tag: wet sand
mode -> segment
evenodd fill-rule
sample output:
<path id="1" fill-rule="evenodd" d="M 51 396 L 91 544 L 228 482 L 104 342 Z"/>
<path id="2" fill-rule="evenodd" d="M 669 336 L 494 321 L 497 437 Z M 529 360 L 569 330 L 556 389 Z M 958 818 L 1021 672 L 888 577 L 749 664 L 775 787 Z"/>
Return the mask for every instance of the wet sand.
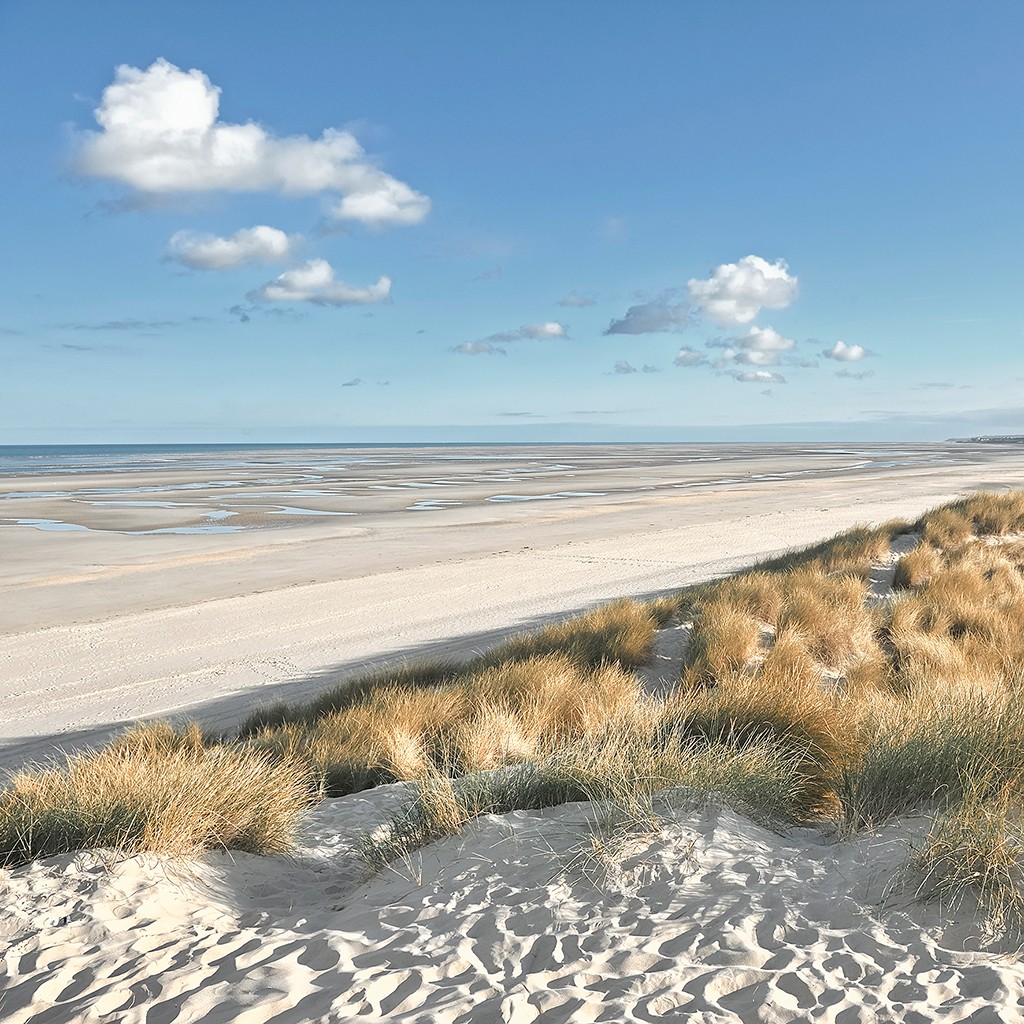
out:
<path id="1" fill-rule="evenodd" d="M 0 602 L 0 693 L 7 713 L 0 725 L 0 764 L 12 765 L 97 739 L 137 717 L 187 714 L 222 727 L 268 699 L 297 699 L 366 666 L 429 654 L 468 655 L 504 635 L 617 596 L 655 594 L 740 567 L 764 555 L 819 540 L 858 523 L 910 516 L 971 490 L 1024 487 L 1024 451 L 1009 446 L 948 444 L 884 446 L 611 445 L 465 448 L 297 450 L 170 458 L 0 477 Z"/>

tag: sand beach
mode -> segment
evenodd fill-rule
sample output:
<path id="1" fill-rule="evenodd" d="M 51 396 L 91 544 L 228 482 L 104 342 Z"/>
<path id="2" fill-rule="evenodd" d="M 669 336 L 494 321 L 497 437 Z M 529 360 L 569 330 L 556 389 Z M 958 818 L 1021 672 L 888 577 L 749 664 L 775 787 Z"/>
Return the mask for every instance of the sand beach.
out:
<path id="1" fill-rule="evenodd" d="M 765 556 L 822 540 L 856 524 L 910 517 L 971 490 L 1024 487 L 1024 459 L 1016 446 L 924 444 L 863 446 L 623 445 L 262 451 L 145 460 L 131 465 L 6 475 L 0 483 L 0 602 L 0 695 L 7 713 L 0 725 L 0 766 L 10 767 L 96 741 L 139 718 L 189 715 L 219 728 L 235 722 L 260 703 L 305 697 L 358 670 L 409 659 L 476 653 L 507 635 L 621 596 L 650 596 L 744 567 Z"/>
<path id="2" fill-rule="evenodd" d="M 429 1021 L 466 1022 L 673 1020 L 790 1022 L 1013 1021 L 1024 1012 L 1024 975 L 1013 945 L 994 941 L 977 914 L 921 899 L 910 855 L 925 843 L 930 820 L 912 812 L 843 838 L 826 829 L 772 824 L 686 789 L 661 791 L 643 820 L 596 801 L 481 815 L 456 832 L 375 868 L 366 851 L 416 800 L 416 785 L 400 782 L 322 801 L 304 813 L 293 852 L 272 857 L 216 849 L 188 859 L 79 850 L 6 870 L 0 1016 L 27 1024 L 81 1021 Z M 140 718 L 196 719 L 210 729 L 230 729 L 255 708 L 280 698 L 297 702 L 366 669 L 429 656 L 469 658 L 516 634 L 622 596 L 654 597 L 862 525 L 912 518 L 959 495 L 1024 487 L 1024 466 L 1015 447 L 948 444 L 863 447 L 625 446 L 263 453 L 258 464 L 91 467 L 68 473 L 13 473 L 3 479 L 0 516 L 5 616 L 0 644 L 3 762 L 8 769 L 99 743 Z M 680 676 L 679 626 L 664 629 L 641 677 L 662 691 Z M 871 580 L 877 596 L 890 586 L 896 559 L 912 545 L 899 542 Z"/>

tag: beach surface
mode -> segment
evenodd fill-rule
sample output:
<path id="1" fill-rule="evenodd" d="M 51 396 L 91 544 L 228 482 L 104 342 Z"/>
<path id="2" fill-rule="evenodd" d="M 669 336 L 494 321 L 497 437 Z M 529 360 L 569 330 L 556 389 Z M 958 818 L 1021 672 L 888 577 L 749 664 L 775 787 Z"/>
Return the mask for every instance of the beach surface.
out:
<path id="1" fill-rule="evenodd" d="M 710 796 L 679 788 L 658 793 L 648 810 L 591 802 L 479 816 L 459 831 L 378 867 L 367 852 L 383 843 L 418 799 L 415 783 L 396 783 L 319 803 L 303 813 L 295 849 L 285 857 L 212 850 L 189 860 L 88 849 L 0 871 L 6 911 L 0 924 L 0 1017 L 16 1024 L 223 1022 L 294 1024 L 347 1020 L 489 1024 L 689 1020 L 720 1024 L 1010 1022 L 1024 1014 L 1024 976 L 1015 939 L 989 932 L 973 905 L 951 909 L 930 897 L 915 859 L 927 842 L 929 816 L 916 814 L 843 838 L 826 829 L 766 825 Z M 75 531 L 11 523 L 0 535 L 24 577 L 7 585 L 22 626 L 3 637 L 10 760 L 45 757 L 59 744 L 95 742 L 138 715 L 187 715 L 227 725 L 258 702 L 308 693 L 367 664 L 423 654 L 469 655 L 509 632 L 617 595 L 653 594 L 749 564 L 754 558 L 827 537 L 854 524 L 911 516 L 964 492 L 1024 485 L 1015 451 L 932 446 L 912 456 L 836 465 L 855 456 L 777 449 L 765 473 L 688 482 L 680 450 L 651 452 L 648 465 L 613 466 L 622 488 L 607 493 L 487 503 L 487 496 L 442 510 L 363 509 L 356 528 L 257 525 L 231 533 L 147 533 L 161 519 L 107 512 Z M 679 679 L 682 625 L 663 627 L 642 678 L 662 691 Z M 508 497 L 545 486 L 521 469 L 541 465 L 557 478 L 577 462 L 562 451 L 555 469 L 532 451 L 504 483 Z M 67 497 L 3 499 L 49 502 L 36 519 L 73 524 L 80 479 Z M 872 585 L 887 593 L 905 537 L 873 571 Z M 63 575 L 39 567 L 43 552 L 70 562 Z M 125 487 L 139 478 L 126 471 L 106 476 L 104 487 Z M 59 598 L 97 594 L 93 611 Z M 179 493 L 189 478 L 145 484 Z M 238 500 L 255 503 L 250 480 Z"/>
<path id="2" fill-rule="evenodd" d="M 683 793 L 662 794 L 658 821 L 642 829 L 621 828 L 601 805 L 582 804 L 488 816 L 375 875 L 360 854 L 360 839 L 385 824 L 411 796 L 408 784 L 396 784 L 320 804 L 306 815 L 304 837 L 290 858 L 214 853 L 187 864 L 146 855 L 118 861 L 100 852 L 54 857 L 6 874 L 6 910 L 0 932 L 7 949 L 0 985 L 3 1019 L 12 1024 L 61 1024 L 94 1020 L 124 1024 L 197 1021 L 290 1024 L 342 1021 L 503 1024 L 685 1020 L 722 1024 L 957 1022 L 1008 1024 L 1024 1013 L 1024 971 L 1007 949 L 986 949 L 974 915 L 952 921 L 947 911 L 916 899 L 907 864 L 928 823 L 910 818 L 843 842 L 803 827 L 781 835 L 715 803 L 698 807 Z"/>
<path id="3" fill-rule="evenodd" d="M 0 597 L 5 611 L 0 626 L 0 766 L 9 768 L 97 742 L 141 717 L 194 717 L 212 728 L 227 728 L 257 706 L 280 699 L 298 700 L 368 667 L 425 657 L 468 657 L 503 637 L 616 597 L 655 595 L 740 568 L 761 557 L 820 540 L 856 524 L 915 517 L 928 508 L 974 490 L 1024 487 L 1024 453 L 1013 446 L 951 444 L 893 446 L 592 445 L 580 446 L 261 450 L 20 466 L 0 477 Z"/>

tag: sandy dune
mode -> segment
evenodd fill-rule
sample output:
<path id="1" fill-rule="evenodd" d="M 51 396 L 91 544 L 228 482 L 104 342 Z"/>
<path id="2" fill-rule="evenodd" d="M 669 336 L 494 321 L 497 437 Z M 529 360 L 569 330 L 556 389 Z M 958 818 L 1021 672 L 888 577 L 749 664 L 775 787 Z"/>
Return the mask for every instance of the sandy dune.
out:
<path id="1" fill-rule="evenodd" d="M 580 804 L 483 818 L 378 873 L 369 868 L 365 848 L 413 798 L 407 783 L 321 803 L 305 815 L 298 849 L 286 858 L 212 852 L 193 862 L 85 851 L 0 872 L 6 911 L 0 923 L 0 1018 L 19 1024 L 225 1022 L 292 1024 L 350 1020 L 468 1024 L 599 1021 L 799 1022 L 996 1024 L 1024 1019 L 1024 970 L 1015 954 L 986 935 L 970 907 L 953 914 L 923 898 L 912 864 L 929 822 L 913 817 L 843 842 L 813 829 L 768 830 L 729 808 L 674 790 L 658 796 L 656 820 L 638 823 L 604 804 Z M 414 539 L 378 528 L 386 568 L 368 572 L 365 562 L 323 564 L 324 535 L 314 532 L 213 552 L 199 589 L 150 594 L 149 606 L 131 612 L 138 592 L 99 587 L 96 617 L 50 604 L 86 570 L 7 583 L 23 618 L 41 621 L 2 636 L 8 763 L 45 754 L 53 740 L 95 741 L 123 719 L 179 711 L 225 725 L 255 702 L 313 691 L 339 675 L 377 659 L 424 653 L 466 654 L 513 630 L 615 595 L 654 593 L 736 568 L 760 555 L 815 541 L 856 523 L 912 516 L 963 491 L 1024 484 L 1024 467 L 1005 455 L 982 463 L 714 488 L 704 493 L 562 507 L 484 521 L 447 516 L 420 525 Z M 644 681 L 656 693 L 672 687 L 687 638 L 686 624 L 663 629 Z M 144 561 L 96 569 L 94 580 L 131 579 L 145 591 L 168 569 Z M 871 579 L 877 599 L 885 599 L 898 549 Z M 251 568 L 242 581 L 210 566 L 236 566 L 240 550 Z M 285 551 L 292 557 L 292 578 L 270 572 Z M 261 567 L 272 584 L 262 591 L 251 585 Z M 297 583 L 294 573 L 333 576 Z"/>
<path id="2" fill-rule="evenodd" d="M 460 836 L 438 842 L 376 877 L 367 877 L 359 839 L 403 803 L 405 785 L 325 802 L 308 815 L 303 846 L 289 859 L 216 854 L 189 866 L 140 857 L 107 868 L 95 854 L 59 858 L 17 871 L 9 878 L 3 931 L 8 944 L 0 1006 L 9 1022 L 275 1022 L 279 1024 L 354 1020 L 402 1022 L 650 1021 L 676 1019 L 711 1022 L 993 1022 L 1019 1020 L 1024 1012 L 1024 972 L 1015 959 L 978 951 L 981 935 L 912 898 L 913 876 L 897 884 L 926 823 L 913 818 L 843 844 L 804 828 L 780 836 L 721 806 L 696 807 L 684 792 L 664 794 L 659 824 L 645 832 L 619 828 L 600 806 L 584 804 L 479 819 Z"/>

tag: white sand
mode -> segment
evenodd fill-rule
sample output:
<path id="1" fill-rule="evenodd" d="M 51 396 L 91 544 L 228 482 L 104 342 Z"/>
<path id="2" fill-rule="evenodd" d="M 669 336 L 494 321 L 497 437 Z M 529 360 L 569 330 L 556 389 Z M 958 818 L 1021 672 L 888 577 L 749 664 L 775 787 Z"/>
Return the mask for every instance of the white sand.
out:
<path id="1" fill-rule="evenodd" d="M 404 785 L 323 803 L 307 816 L 305 844 L 292 859 L 216 854 L 186 866 L 141 856 L 108 868 L 94 855 L 58 858 L 14 872 L 9 879 L 3 930 L 8 946 L 0 1000 L 4 1022 L 224 1022 L 294 1024 L 313 1021 L 424 1022 L 630 1021 L 771 1022 L 1010 1022 L 1024 1016 L 1024 971 L 1015 958 L 978 950 L 982 937 L 969 918 L 955 927 L 941 910 L 914 900 L 906 886 L 894 886 L 926 824 L 913 818 L 843 844 L 804 828 L 778 836 L 726 808 L 697 808 L 683 793 L 667 794 L 656 831 L 616 837 L 600 806 L 582 804 L 485 818 L 370 879 L 358 852 L 360 835 L 403 801 Z"/>
<path id="2" fill-rule="evenodd" d="M 1 873 L 5 905 L 1 926 L 0 1020 L 30 1024 L 217 1022 L 301 1024 L 308 1021 L 521 1022 L 669 1020 L 924 1024 L 931 1021 L 1009 1022 L 1024 1019 L 1024 967 L 985 937 L 975 914 L 950 912 L 915 899 L 908 864 L 928 825 L 915 818 L 841 844 L 811 829 L 776 835 L 726 807 L 699 807 L 684 793 L 665 794 L 660 827 L 646 833 L 614 829 L 608 809 L 584 804 L 486 818 L 373 877 L 360 853 L 366 836 L 409 801 L 410 788 L 398 785 L 324 803 L 306 815 L 300 848 L 287 859 L 213 853 L 191 863 L 144 856 L 117 862 L 100 852 L 64 856 Z M 122 719 L 183 709 L 226 723 L 261 697 L 307 693 L 358 664 L 403 652 L 466 653 L 509 630 L 615 595 L 656 592 L 741 566 L 758 555 L 812 542 L 859 522 L 912 516 L 971 487 L 1024 486 L 1024 468 L 1005 456 L 984 465 L 739 486 L 707 493 L 529 512 L 497 520 L 456 518 L 425 524 L 415 543 L 383 545 L 381 572 L 329 563 L 328 578 L 298 584 L 295 576 L 322 567 L 325 537 L 316 533 L 205 551 L 201 582 L 164 592 L 158 584 L 197 559 L 195 552 L 56 575 L 27 571 L 4 587 L 24 625 L 2 637 L 4 722 L 11 761 L 45 753 L 47 737 L 94 738 Z M 661 691 L 675 678 L 687 631 L 677 627 L 663 632 L 646 682 Z M 71 598 L 91 570 L 98 585 L 93 617 Z M 888 565 L 874 582 L 880 598 L 891 580 Z M 291 558 L 292 575 L 281 574 L 282 551 Z"/>

